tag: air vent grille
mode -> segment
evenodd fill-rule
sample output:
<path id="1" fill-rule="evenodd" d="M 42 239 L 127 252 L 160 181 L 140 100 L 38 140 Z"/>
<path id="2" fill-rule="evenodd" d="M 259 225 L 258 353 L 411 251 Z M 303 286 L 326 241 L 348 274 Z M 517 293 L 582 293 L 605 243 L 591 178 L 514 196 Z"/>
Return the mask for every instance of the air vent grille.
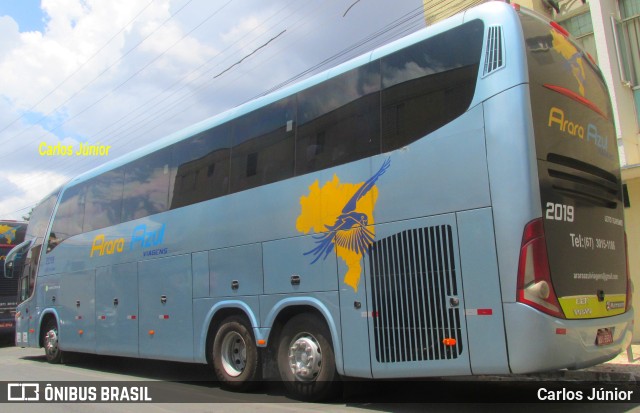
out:
<path id="1" fill-rule="evenodd" d="M 488 29 L 483 76 L 487 76 L 492 73 L 504 67 L 505 65 L 503 30 L 501 26 L 490 26 Z"/>
<path id="2" fill-rule="evenodd" d="M 373 244 L 369 258 L 372 283 L 373 317 L 376 358 L 379 363 L 391 363 L 417 361 L 454 359 L 458 357 L 462 350 L 460 309 L 449 305 L 452 298 L 458 295 L 454 254 L 454 245 L 451 225 L 442 225 L 405 231 L 380 240 Z"/>
<path id="3" fill-rule="evenodd" d="M 547 158 L 548 164 L 548 173 L 554 190 L 570 197 L 595 205 L 615 209 L 621 200 L 620 184 L 616 176 L 611 173 L 581 161 L 561 155 L 550 153 Z"/>

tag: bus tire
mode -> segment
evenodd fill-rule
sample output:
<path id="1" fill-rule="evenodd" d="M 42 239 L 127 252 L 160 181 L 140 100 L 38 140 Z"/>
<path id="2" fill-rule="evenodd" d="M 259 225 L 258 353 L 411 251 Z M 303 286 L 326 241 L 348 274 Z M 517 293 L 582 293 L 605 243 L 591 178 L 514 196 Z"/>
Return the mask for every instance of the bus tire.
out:
<path id="1" fill-rule="evenodd" d="M 222 322 L 216 333 L 213 345 L 213 364 L 215 375 L 223 387 L 236 391 L 247 391 L 254 387 L 260 379 L 260 357 L 251 328 L 243 318 L 233 315 Z"/>
<path id="2" fill-rule="evenodd" d="M 340 387 L 339 378 L 336 370 L 335 359 L 330 332 L 324 320 L 314 314 L 304 313 L 293 317 L 285 325 L 280 336 L 277 359 L 279 372 L 282 380 L 289 393 L 294 397 L 306 401 L 318 401 L 330 399 L 336 396 Z"/>
<path id="3" fill-rule="evenodd" d="M 51 318 L 45 323 L 44 328 L 43 345 L 47 361 L 52 364 L 61 364 L 63 356 L 63 351 L 59 347 L 59 340 L 58 327 L 57 323 L 55 319 Z"/>

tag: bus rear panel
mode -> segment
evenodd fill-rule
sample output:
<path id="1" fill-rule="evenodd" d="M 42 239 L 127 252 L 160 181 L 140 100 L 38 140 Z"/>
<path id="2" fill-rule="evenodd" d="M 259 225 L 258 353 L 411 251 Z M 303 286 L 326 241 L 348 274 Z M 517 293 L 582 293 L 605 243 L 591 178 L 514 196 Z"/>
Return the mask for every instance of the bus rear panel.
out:
<path id="1" fill-rule="evenodd" d="M 631 319 L 622 192 L 617 142 L 609 96 L 603 77 L 592 58 L 576 46 L 561 27 L 526 13 L 520 13 L 528 65 L 532 123 L 542 216 L 531 221 L 524 228 L 519 260 L 516 303 L 507 313 L 507 334 L 509 342 L 510 368 L 515 372 L 561 368 L 579 368 L 611 359 L 618 350 L 629 343 Z M 535 346 L 524 342 L 539 335 L 543 337 Z"/>

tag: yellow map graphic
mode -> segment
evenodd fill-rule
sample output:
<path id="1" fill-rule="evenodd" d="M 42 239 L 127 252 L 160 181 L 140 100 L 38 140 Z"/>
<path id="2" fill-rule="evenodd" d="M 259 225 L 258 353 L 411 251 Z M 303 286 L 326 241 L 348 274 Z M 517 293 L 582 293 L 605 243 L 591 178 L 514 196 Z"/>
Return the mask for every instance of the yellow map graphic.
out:
<path id="1" fill-rule="evenodd" d="M 4 237 L 6 239 L 6 243 L 8 244 L 12 244 L 15 238 L 16 234 L 16 230 L 14 227 L 6 225 L 0 225 L 0 239 Z"/>
<path id="2" fill-rule="evenodd" d="M 332 180 L 321 187 L 317 179 L 309 188 L 309 195 L 300 197 L 301 213 L 296 222 L 297 230 L 306 234 L 312 231 L 316 233 L 324 233 L 328 231 L 327 226 L 332 226 L 341 215 L 345 206 L 365 183 L 354 184 L 348 183 L 341 183 L 338 177 L 334 175 Z M 362 261 L 363 255 L 334 243 L 337 255 L 346 263 L 348 270 L 344 277 L 344 283 L 352 287 L 356 292 L 362 272 Z M 374 186 L 356 202 L 356 212 L 367 215 L 369 232 L 374 233 L 373 211 L 378 197 L 378 188 Z"/>
<path id="3" fill-rule="evenodd" d="M 585 79 L 585 75 L 584 60 L 582 56 L 574 46 L 561 34 L 552 29 L 551 33 L 553 37 L 553 47 L 555 51 L 559 53 L 568 61 L 571 66 L 571 71 L 579 86 L 579 91 L 582 96 L 585 96 L 585 89 L 584 85 Z"/>

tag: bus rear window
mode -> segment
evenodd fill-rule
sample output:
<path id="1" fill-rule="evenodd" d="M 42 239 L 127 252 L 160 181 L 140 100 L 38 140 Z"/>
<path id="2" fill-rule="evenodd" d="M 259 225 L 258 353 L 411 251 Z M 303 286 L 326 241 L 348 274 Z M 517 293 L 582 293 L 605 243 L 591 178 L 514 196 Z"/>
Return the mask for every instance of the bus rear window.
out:
<path id="1" fill-rule="evenodd" d="M 525 36 L 530 82 L 564 94 L 582 103 L 599 114 L 608 119 L 612 117 L 611 107 L 605 82 L 599 69 L 590 59 L 586 53 L 582 50 L 570 39 L 549 24 L 542 20 L 526 14 L 521 14 L 521 20 Z"/>

